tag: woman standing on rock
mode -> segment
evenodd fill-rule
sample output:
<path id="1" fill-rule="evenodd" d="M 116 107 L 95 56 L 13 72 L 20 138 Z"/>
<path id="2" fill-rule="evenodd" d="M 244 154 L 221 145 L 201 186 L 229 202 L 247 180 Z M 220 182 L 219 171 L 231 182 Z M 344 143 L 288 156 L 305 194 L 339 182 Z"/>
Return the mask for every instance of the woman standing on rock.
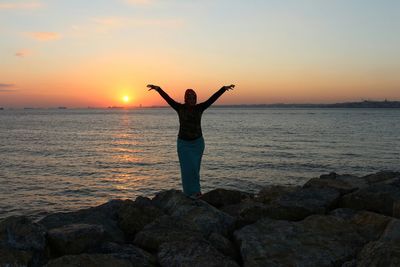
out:
<path id="1" fill-rule="evenodd" d="M 174 100 L 158 86 L 149 84 L 147 87 L 158 92 L 171 107 L 178 113 L 180 125 L 177 142 L 177 148 L 180 164 L 182 184 L 185 195 L 193 198 L 197 198 L 201 196 L 200 181 L 200 169 L 201 161 L 205 146 L 201 128 L 201 117 L 204 111 L 209 107 L 226 91 L 233 90 L 234 85 L 224 86 L 210 97 L 207 101 L 197 104 L 197 96 L 194 90 L 190 89 L 186 90 L 184 98 L 185 103 L 183 104 L 179 103 Z"/>

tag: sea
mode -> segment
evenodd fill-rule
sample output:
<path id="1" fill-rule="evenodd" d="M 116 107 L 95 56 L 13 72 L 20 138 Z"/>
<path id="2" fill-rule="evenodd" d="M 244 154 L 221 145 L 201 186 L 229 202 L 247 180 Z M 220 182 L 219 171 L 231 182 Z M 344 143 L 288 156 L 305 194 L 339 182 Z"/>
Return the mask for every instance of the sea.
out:
<path id="1" fill-rule="evenodd" d="M 177 133 L 179 125 L 176 112 L 169 108 L 139 108 L 135 109 L 5 109 L 0 111 L 0 218 L 16 215 L 26 215 L 36 219 L 53 212 L 65 212 L 98 205 L 113 199 L 133 199 L 139 196 L 151 197 L 161 190 L 181 188 L 179 163 L 176 150 Z M 201 174 L 202 191 L 206 192 L 216 188 L 236 189 L 255 193 L 265 185 L 301 185 L 311 178 L 332 172 L 362 175 L 384 170 L 400 171 L 400 109 L 258 108 L 232 108 L 212 107 L 203 114 L 202 126 L 206 147 L 202 161 Z"/>

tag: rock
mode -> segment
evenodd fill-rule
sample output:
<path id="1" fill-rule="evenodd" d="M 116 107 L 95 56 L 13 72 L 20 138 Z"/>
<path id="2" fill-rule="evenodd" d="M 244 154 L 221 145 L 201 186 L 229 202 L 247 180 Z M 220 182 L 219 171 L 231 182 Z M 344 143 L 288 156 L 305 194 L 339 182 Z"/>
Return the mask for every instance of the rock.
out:
<path id="1" fill-rule="evenodd" d="M 340 201 L 340 207 L 349 208 L 359 210 L 366 210 L 375 212 L 391 216 L 393 215 L 394 208 L 394 204 L 396 201 L 400 201 L 400 189 L 398 186 L 391 184 L 375 184 L 364 188 L 362 188 L 352 193 L 343 196 Z"/>
<path id="2" fill-rule="evenodd" d="M 46 237 L 45 239 L 46 232 L 45 228 L 41 225 L 33 222 L 26 217 L 22 216 L 23 217 L 9 217 L 0 222 L 0 266 L 29 266 L 33 267 L 37 266 L 41 266 L 45 259 Z"/>
<path id="3" fill-rule="evenodd" d="M 189 221 L 171 216 L 166 215 L 157 219 L 148 225 L 145 226 L 144 229 L 137 233 L 133 243 L 142 248 L 152 251 L 157 251 L 161 244 L 168 242 L 178 241 L 183 240 L 189 240 L 194 238 L 201 239 L 204 237 L 201 231 L 197 227 Z"/>
<path id="4" fill-rule="evenodd" d="M 269 206 L 257 201 L 250 199 L 248 199 L 243 201 L 238 204 L 226 206 L 220 209 L 224 212 L 236 218 L 235 230 L 249 224 L 253 223 L 260 219 L 269 215 L 270 213 Z"/>
<path id="5" fill-rule="evenodd" d="M 395 200 L 393 203 L 393 205 L 392 216 L 396 218 L 400 218 L 400 202 L 399 200 Z"/>
<path id="6" fill-rule="evenodd" d="M 265 204 L 269 204 L 273 201 L 276 200 L 285 194 L 292 192 L 293 192 L 300 189 L 300 187 L 296 186 L 273 185 L 268 185 L 270 186 L 263 187 L 256 196 L 255 199 L 256 201 L 261 202 Z"/>
<path id="7" fill-rule="evenodd" d="M 400 172 L 384 171 L 380 172 L 378 172 L 374 174 L 367 175 L 363 177 L 369 184 L 373 184 L 385 182 L 390 182 L 394 180 L 394 178 L 400 178 Z"/>
<path id="8" fill-rule="evenodd" d="M 396 244 L 389 242 L 375 241 L 371 242 L 364 246 L 358 257 L 357 263 L 357 267 L 396 267 L 400 266 L 400 246 Z"/>
<path id="9" fill-rule="evenodd" d="M 74 224 L 86 224 L 101 225 L 105 232 L 105 238 L 109 241 L 120 242 L 124 242 L 125 239 L 123 231 L 118 227 L 118 214 L 120 209 L 125 205 L 125 201 L 121 200 L 113 200 L 101 205 L 96 207 L 85 209 L 80 210 L 73 212 L 69 212 L 65 213 L 61 212 L 52 214 L 47 216 L 38 222 L 44 225 L 48 230 L 61 227 L 65 225 Z"/>
<path id="10" fill-rule="evenodd" d="M 190 241 L 180 241 L 165 243 L 162 245 L 158 254 L 158 258 L 161 266 L 170 267 L 176 266 L 177 267 L 200 267 L 207 266 L 214 267 L 236 267 L 240 266 L 237 263 L 221 254 L 207 242 L 202 240 L 192 240 Z"/>
<path id="11" fill-rule="evenodd" d="M 267 216 L 274 219 L 297 221 L 297 220 L 301 220 L 312 214 L 323 214 L 336 206 L 341 193 L 336 190 L 331 188 L 311 188 L 303 188 L 283 195 L 279 198 L 271 203 L 271 204 L 267 209 Z"/>
<path id="12" fill-rule="evenodd" d="M 7 218 L 0 222 L 0 246 L 23 250 L 35 250 L 37 251 L 44 250 L 46 245 L 46 229 L 41 225 L 32 221 L 26 217 L 22 216 L 23 217 L 11 217 Z"/>
<path id="13" fill-rule="evenodd" d="M 223 189 L 219 188 L 208 192 L 204 194 L 201 196 L 201 200 L 202 200 L 217 208 L 220 208 L 227 205 L 230 205 L 239 203 L 244 199 L 252 198 L 253 196 L 252 194 L 240 191 Z"/>
<path id="14" fill-rule="evenodd" d="M 243 262 L 245 267 L 260 266 L 316 266 L 320 267 L 329 266 L 337 266 L 355 257 L 357 250 L 362 246 L 364 242 L 363 238 L 359 235 L 353 225 L 333 216 L 313 215 L 299 222 L 294 222 L 274 220 L 267 218 L 262 219 L 251 225 L 246 226 L 239 230 L 235 231 L 234 236 L 237 243 L 240 247 Z"/>
<path id="15" fill-rule="evenodd" d="M 194 200 L 191 199 L 184 195 L 181 191 L 177 190 L 166 190 L 160 192 L 152 199 L 152 203 L 157 207 L 164 211 L 166 213 L 171 215 L 178 207 L 186 205 L 193 205 Z"/>
<path id="16" fill-rule="evenodd" d="M 237 261 L 239 260 L 239 252 L 231 241 L 225 237 L 217 233 L 213 233 L 209 236 L 208 240 L 214 248 L 215 248 L 224 255 L 233 259 Z"/>
<path id="17" fill-rule="evenodd" d="M 202 200 L 193 200 L 188 198 L 179 191 L 175 190 L 169 190 L 157 194 L 153 200 L 154 204 L 168 214 L 169 214 L 176 218 L 181 218 L 188 221 L 202 231 L 205 236 L 207 236 L 213 232 L 216 232 L 225 235 L 234 230 L 235 219 L 231 216 L 221 211 Z"/>
<path id="18" fill-rule="evenodd" d="M 366 240 L 370 241 L 374 241 L 380 238 L 380 237 L 392 219 L 391 217 L 390 217 L 375 213 L 366 211 L 362 211 L 355 214 L 353 218 L 349 222 L 355 225 L 358 231 Z"/>
<path id="19" fill-rule="evenodd" d="M 150 223 L 156 219 L 164 214 L 161 210 L 153 205 L 149 199 L 138 197 L 135 202 L 131 201 L 126 201 L 125 205 L 119 210 L 118 225 L 124 233 L 127 240 L 132 240 L 135 234 L 144 228 L 144 226 Z"/>
<path id="20" fill-rule="evenodd" d="M 157 266 L 157 261 L 153 255 L 144 250 L 130 244 L 125 244 L 121 245 L 116 243 L 109 242 L 107 243 L 103 243 L 96 252 L 104 254 L 112 254 L 116 257 L 122 259 L 127 259 L 134 264 L 132 266 Z"/>
<path id="21" fill-rule="evenodd" d="M 322 180 L 326 179 L 332 181 L 327 183 L 333 183 L 332 180 L 337 180 L 338 182 L 337 186 L 342 187 L 341 183 L 345 183 L 345 187 L 349 186 L 356 189 L 362 188 L 368 186 L 368 183 L 366 179 L 362 178 L 352 175 L 346 174 L 340 175 L 334 172 L 331 173 L 327 175 L 321 175 L 320 178 Z"/>
<path id="22" fill-rule="evenodd" d="M 47 263 L 46 267 L 109 267 L 113 266 L 124 267 L 129 267 L 140 266 L 138 265 L 134 265 L 129 259 L 119 258 L 118 256 L 111 254 L 81 254 L 79 255 L 69 255 L 65 256 L 52 260 Z"/>
<path id="23" fill-rule="evenodd" d="M 96 246 L 105 238 L 104 229 L 101 225 L 79 224 L 71 224 L 49 230 L 48 235 L 48 240 L 51 250 L 53 254 L 59 256 L 71 254 L 80 254 Z"/>
<path id="24" fill-rule="evenodd" d="M 394 219 L 387 224 L 387 226 L 379 240 L 371 242 L 364 246 L 364 247 L 358 256 L 357 265 L 362 267 L 367 266 L 377 267 L 396 266 L 400 266 L 400 220 Z"/>
<path id="25" fill-rule="evenodd" d="M 30 263 L 32 260 L 33 256 L 33 252 L 7 248 L 5 247 L 0 247 L 0 266 L 3 267 L 24 267 L 31 266 Z"/>
<path id="26" fill-rule="evenodd" d="M 327 178 L 323 179 L 317 178 L 313 178 L 306 182 L 303 187 L 306 188 L 311 188 L 309 187 L 318 188 L 331 188 L 336 190 L 342 194 L 346 194 L 356 190 L 359 187 L 356 187 L 342 180 L 338 179 L 331 179 Z"/>

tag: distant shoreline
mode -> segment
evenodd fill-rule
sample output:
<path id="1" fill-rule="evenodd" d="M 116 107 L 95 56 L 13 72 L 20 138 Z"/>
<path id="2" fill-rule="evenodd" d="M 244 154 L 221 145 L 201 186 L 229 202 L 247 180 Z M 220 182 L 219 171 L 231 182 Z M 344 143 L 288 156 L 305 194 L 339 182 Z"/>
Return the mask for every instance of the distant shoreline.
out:
<path id="1" fill-rule="evenodd" d="M 348 102 L 327 104 L 315 103 L 317 104 L 307 103 L 303 104 L 293 103 L 285 103 L 263 104 L 246 104 L 224 105 L 213 105 L 214 108 L 366 108 L 389 109 L 395 109 L 400 108 L 400 101 L 366 101 L 359 102 Z M 169 106 L 143 106 L 139 106 L 121 107 L 117 106 L 101 107 L 84 107 L 70 108 L 62 106 L 63 107 L 47 107 L 49 108 L 41 107 L 32 107 L 16 108 L 0 107 L 0 110 L 22 110 L 20 109 L 29 110 L 44 110 L 49 109 L 53 110 L 78 109 L 108 109 L 112 110 L 119 109 L 140 109 L 163 108 L 169 108 Z"/>

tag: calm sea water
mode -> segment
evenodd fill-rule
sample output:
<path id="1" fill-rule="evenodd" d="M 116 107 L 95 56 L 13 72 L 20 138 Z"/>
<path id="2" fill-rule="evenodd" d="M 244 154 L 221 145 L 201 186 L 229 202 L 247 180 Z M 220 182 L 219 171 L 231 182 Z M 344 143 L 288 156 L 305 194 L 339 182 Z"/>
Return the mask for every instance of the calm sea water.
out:
<path id="1" fill-rule="evenodd" d="M 114 198 L 134 198 L 139 195 L 150 196 L 163 189 L 180 188 L 179 164 L 176 152 L 176 140 L 178 121 L 175 111 L 165 108 L 155 109 L 108 110 L 0 110 L 0 218 L 12 215 L 27 214 L 36 218 L 52 211 L 67 211 L 97 205 Z M 390 109 L 299 109 L 211 108 L 204 113 L 202 125 L 206 146 L 202 167 L 201 180 L 203 192 L 219 187 L 256 192 L 263 185 L 274 184 L 301 185 L 310 178 L 332 171 L 362 175 L 381 170 L 399 170 L 400 150 L 400 110 Z"/>

